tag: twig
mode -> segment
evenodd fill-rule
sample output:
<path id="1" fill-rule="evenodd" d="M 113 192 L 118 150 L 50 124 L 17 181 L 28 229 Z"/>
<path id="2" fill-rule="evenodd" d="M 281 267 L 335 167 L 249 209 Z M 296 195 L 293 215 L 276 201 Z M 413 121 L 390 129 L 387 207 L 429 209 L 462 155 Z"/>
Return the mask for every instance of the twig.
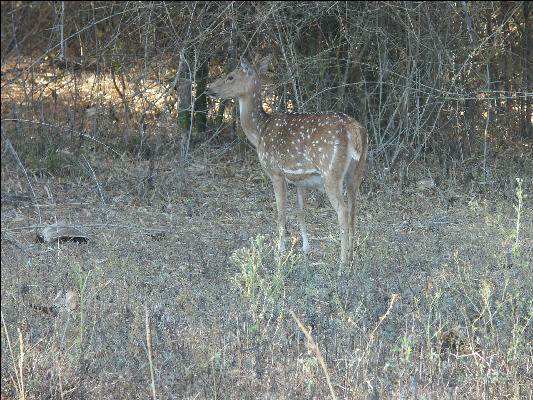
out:
<path id="1" fill-rule="evenodd" d="M 326 379 L 332 398 L 332 399 L 336 400 L 336 395 L 332 386 L 329 374 L 323 358 L 319 349 L 316 343 L 311 335 L 295 314 L 292 310 L 289 310 L 291 315 L 308 340 L 308 346 L 315 354 L 324 372 Z"/>
<path id="2" fill-rule="evenodd" d="M 24 351 L 23 339 L 22 334 L 20 328 L 16 328 L 18 329 L 19 337 L 20 351 L 19 364 L 20 386 L 20 400 L 24 400 L 25 398 L 24 380 L 23 373 Z"/>
<path id="3" fill-rule="evenodd" d="M 7 136 L 4 132 L 4 127 L 2 126 L 1 130 L 3 139 L 5 140 L 7 146 L 10 150 L 14 157 L 17 163 L 22 170 L 27 180 L 29 186 L 31 190 L 35 204 L 36 207 L 38 212 L 39 218 L 39 223 L 42 223 L 41 215 L 40 210 L 39 204 L 37 202 L 37 198 L 27 173 L 19 158 L 17 153 L 13 147 Z"/>
<path id="4" fill-rule="evenodd" d="M 41 121 L 31 120 L 19 118 L 6 118 L 1 120 L 2 122 L 7 121 L 19 122 L 23 122 L 42 125 L 42 126 L 46 126 L 55 128 L 63 130 L 67 130 L 74 133 L 87 138 L 101 145 L 105 148 L 116 154 L 118 157 L 122 158 L 122 155 L 101 141 L 87 134 L 77 131 L 73 129 L 64 127 L 60 125 L 47 123 Z M 2 127 L 2 136 L 4 136 L 3 129 Z"/>
<path id="5" fill-rule="evenodd" d="M 13 368 L 15 372 L 16 382 L 14 380 L 11 375 L 11 380 L 12 380 L 19 399 L 25 400 L 25 395 L 23 377 L 23 359 L 24 355 L 23 340 L 21 331 L 18 329 L 19 334 L 20 348 L 20 353 L 21 351 L 18 368 L 14 356 L 6 323 L 2 311 L 1 313 L 1 318 L 6 336 L 8 346 L 11 356 L 13 364 Z"/>
<path id="6" fill-rule="evenodd" d="M 106 204 L 104 197 L 102 193 L 101 188 L 94 171 L 89 162 L 86 158 L 85 155 L 82 155 L 92 173 L 98 189 L 99 194 L 104 205 Z"/>
<path id="7" fill-rule="evenodd" d="M 149 319 L 148 308 L 145 303 L 145 324 L 147 344 L 149 361 L 151 377 L 151 382 L 153 398 L 155 400 L 157 400 L 156 393 L 155 385 L 154 372 L 152 358 L 152 343 L 150 325 Z"/>
<path id="8" fill-rule="evenodd" d="M 367 353 L 371 344 L 373 340 L 372 340 L 375 333 L 383 321 L 388 315 L 390 312 L 395 301 L 399 298 L 399 294 L 392 294 L 389 306 L 386 312 L 379 319 L 378 323 L 375 327 L 371 333 L 369 337 L 370 338 L 367 344 L 365 351 L 365 353 Z"/>

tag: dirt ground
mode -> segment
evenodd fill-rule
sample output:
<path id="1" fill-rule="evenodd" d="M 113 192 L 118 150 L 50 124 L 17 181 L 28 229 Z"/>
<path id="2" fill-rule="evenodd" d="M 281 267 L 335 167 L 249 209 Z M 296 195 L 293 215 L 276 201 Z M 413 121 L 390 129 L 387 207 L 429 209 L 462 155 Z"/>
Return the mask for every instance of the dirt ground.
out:
<path id="1" fill-rule="evenodd" d="M 148 162 L 123 161 L 101 150 L 86 154 L 85 172 L 68 177 L 29 175 L 35 199 L 22 172 L 2 148 L 2 249 L 2 398 L 81 399 L 151 398 L 186 399 L 276 399 L 325 398 L 382 399 L 531 399 L 533 395 L 533 284 L 532 269 L 533 251 L 532 176 L 523 176 L 523 192 L 517 241 L 517 195 L 512 192 L 505 194 L 440 183 L 435 188 L 417 189 L 416 179 L 400 188 L 382 187 L 369 167 L 359 195 L 355 257 L 350 267 L 339 269 L 337 262 L 339 244 L 335 213 L 322 193 L 309 191 L 306 215 L 312 251 L 309 257 L 303 256 L 295 214 L 295 189 L 289 189 L 288 235 L 294 239 L 294 249 L 278 257 L 275 248 L 275 202 L 271 185 L 260 169 L 255 153 L 230 145 L 198 151 L 184 173 L 185 184 L 180 186 L 177 162 L 160 165 L 161 185 L 152 191 L 139 193 L 139 180 Z M 40 229 L 57 221 L 75 225 L 90 237 L 87 243 L 62 242 L 42 243 L 35 239 Z M 293 310 L 317 345 L 317 351 L 289 313 Z M 76 300 L 71 306 L 63 300 L 66 292 L 73 292 Z"/>

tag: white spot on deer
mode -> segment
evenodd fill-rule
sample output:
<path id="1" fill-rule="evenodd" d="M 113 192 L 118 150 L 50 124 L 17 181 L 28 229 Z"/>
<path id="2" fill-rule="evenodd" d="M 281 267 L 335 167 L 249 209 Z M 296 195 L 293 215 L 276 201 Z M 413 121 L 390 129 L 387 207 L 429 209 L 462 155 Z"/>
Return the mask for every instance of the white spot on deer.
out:
<path id="1" fill-rule="evenodd" d="M 297 175 L 308 174 L 315 174 L 317 170 L 313 169 L 299 169 L 295 170 L 287 169 L 282 168 L 282 171 L 286 174 L 293 174 Z"/>
<path id="2" fill-rule="evenodd" d="M 333 167 L 334 162 L 336 155 L 337 152 L 338 142 L 335 142 L 335 143 L 332 154 L 329 166 L 329 168 L 327 168 L 331 171 Z"/>

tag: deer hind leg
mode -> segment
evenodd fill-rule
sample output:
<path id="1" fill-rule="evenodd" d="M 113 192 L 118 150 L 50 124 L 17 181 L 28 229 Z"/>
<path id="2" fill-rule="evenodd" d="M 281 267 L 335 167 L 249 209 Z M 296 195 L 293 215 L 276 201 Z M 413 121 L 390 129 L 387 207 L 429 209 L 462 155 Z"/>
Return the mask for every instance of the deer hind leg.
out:
<path id="1" fill-rule="evenodd" d="M 299 185 L 297 188 L 298 210 L 297 214 L 299 222 L 302 239 L 303 245 L 303 252 L 307 254 L 310 252 L 310 247 L 308 239 L 306 230 L 305 215 L 304 209 L 305 203 L 305 189 Z"/>
<path id="2" fill-rule="evenodd" d="M 348 204 L 348 209 L 349 233 L 348 254 L 350 261 L 353 257 L 353 243 L 355 232 L 355 212 L 356 204 L 355 199 L 359 185 L 362 181 L 356 182 L 355 177 L 355 173 L 356 161 L 352 160 L 350 163 L 346 173 L 345 179 L 347 196 Z"/>
<path id="3" fill-rule="evenodd" d="M 333 180 L 324 181 L 325 189 L 331 204 L 337 213 L 340 230 L 341 247 L 340 260 L 341 264 L 344 265 L 352 260 L 347 258 L 349 242 L 349 222 L 348 220 L 349 216 L 347 207 L 341 192 L 342 180 Z"/>
<path id="4" fill-rule="evenodd" d="M 277 215 L 278 233 L 279 245 L 278 247 L 280 252 L 285 251 L 286 209 L 287 196 L 286 193 L 286 183 L 284 178 L 279 176 L 273 175 L 272 177 L 272 181 L 274 189 L 278 214 Z"/>
<path id="5" fill-rule="evenodd" d="M 349 223 L 349 256 L 351 261 L 353 254 L 353 241 L 355 234 L 355 213 L 356 203 L 355 199 L 361 183 L 362 182 L 363 174 L 362 174 L 365 161 L 365 157 L 361 157 L 359 161 L 351 160 L 350 164 L 346 173 L 345 179 L 348 199 Z"/>

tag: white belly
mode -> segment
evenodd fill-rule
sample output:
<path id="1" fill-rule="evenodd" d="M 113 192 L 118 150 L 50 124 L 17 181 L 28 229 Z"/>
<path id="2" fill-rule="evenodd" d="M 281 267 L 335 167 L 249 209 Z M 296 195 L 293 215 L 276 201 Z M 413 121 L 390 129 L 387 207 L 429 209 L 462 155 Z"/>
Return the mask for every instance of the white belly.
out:
<path id="1" fill-rule="evenodd" d="M 306 178 L 302 179 L 291 179 L 291 176 L 288 174 L 285 175 L 287 182 L 293 184 L 297 186 L 308 187 L 312 187 L 317 188 L 323 191 L 323 182 L 322 178 L 319 174 L 315 174 L 309 175 Z"/>

